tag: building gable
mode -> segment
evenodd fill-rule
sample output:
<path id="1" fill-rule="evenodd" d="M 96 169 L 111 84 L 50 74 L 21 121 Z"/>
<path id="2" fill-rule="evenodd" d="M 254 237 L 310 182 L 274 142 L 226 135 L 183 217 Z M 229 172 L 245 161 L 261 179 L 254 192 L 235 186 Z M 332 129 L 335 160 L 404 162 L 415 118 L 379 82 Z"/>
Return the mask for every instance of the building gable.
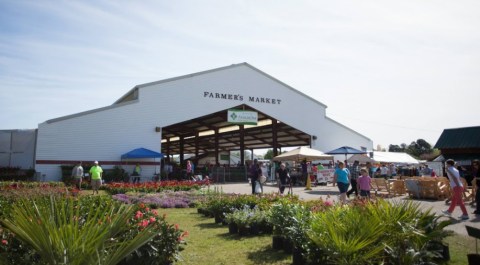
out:
<path id="1" fill-rule="evenodd" d="M 437 142 L 434 147 L 440 149 L 480 149 L 480 125 L 475 127 L 470 127 L 449 129 L 445 129 Z"/>

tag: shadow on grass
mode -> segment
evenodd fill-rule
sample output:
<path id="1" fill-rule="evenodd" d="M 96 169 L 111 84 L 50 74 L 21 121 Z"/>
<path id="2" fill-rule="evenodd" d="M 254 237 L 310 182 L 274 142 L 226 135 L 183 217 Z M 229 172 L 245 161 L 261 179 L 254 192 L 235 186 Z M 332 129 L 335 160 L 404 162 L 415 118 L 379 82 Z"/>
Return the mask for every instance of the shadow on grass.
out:
<path id="1" fill-rule="evenodd" d="M 209 229 L 224 228 L 228 231 L 228 226 L 223 226 L 222 224 L 214 223 L 213 218 L 211 223 L 203 223 L 195 224 L 195 226 L 199 227 L 201 229 Z"/>
<path id="2" fill-rule="evenodd" d="M 313 190 L 311 191 L 306 191 L 306 193 L 316 195 L 339 195 L 339 192 L 337 191 L 328 191 L 324 190 L 326 191 L 318 190 Z"/>
<path id="3" fill-rule="evenodd" d="M 270 247 L 272 246 L 265 246 L 259 249 L 248 253 L 248 254 L 247 258 L 253 262 L 255 264 L 267 264 L 276 263 L 284 260 L 289 258 L 291 255 L 284 252 L 280 250 L 275 250 Z"/>
<path id="4" fill-rule="evenodd" d="M 258 237 L 267 237 L 271 238 L 271 234 L 259 234 L 255 235 L 249 234 L 241 236 L 238 233 L 234 234 L 230 234 L 227 226 L 225 233 L 218 234 L 218 236 L 224 238 L 222 239 L 231 240 L 237 240 L 253 238 Z"/>

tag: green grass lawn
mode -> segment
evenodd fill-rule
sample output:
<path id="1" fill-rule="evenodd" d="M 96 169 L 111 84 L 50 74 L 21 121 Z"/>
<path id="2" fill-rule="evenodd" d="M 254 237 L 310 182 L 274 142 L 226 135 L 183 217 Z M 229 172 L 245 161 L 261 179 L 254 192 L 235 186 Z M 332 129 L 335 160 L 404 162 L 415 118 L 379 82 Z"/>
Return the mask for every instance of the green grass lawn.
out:
<path id="1" fill-rule="evenodd" d="M 214 223 L 214 219 L 205 217 L 197 213 L 196 209 L 161 209 L 159 213 L 167 213 L 167 221 L 178 224 L 180 228 L 189 232 L 189 236 L 186 237 L 187 243 L 184 250 L 180 253 L 183 260 L 175 264 L 197 264 L 195 265 L 207 264 L 291 264 L 292 260 L 290 255 L 284 254 L 283 251 L 276 251 L 271 248 L 272 239 L 270 235 L 240 237 L 237 235 L 230 235 L 228 232 L 228 226 Z"/>
<path id="2" fill-rule="evenodd" d="M 179 225 L 181 229 L 189 231 L 189 236 L 185 238 L 188 242 L 181 254 L 182 260 L 175 264 L 194 264 L 198 265 L 207 264 L 291 264 L 292 260 L 291 255 L 287 255 L 282 251 L 273 250 L 271 246 L 272 242 L 271 235 L 240 237 L 237 235 L 230 235 L 228 232 L 228 226 L 214 223 L 214 219 L 205 217 L 197 213 L 196 209 L 162 209 L 158 212 L 167 214 L 167 220 L 171 223 L 175 223 Z M 475 239 L 464 236 L 455 235 L 447 239 L 450 249 L 451 261 L 445 264 L 454 265 L 462 265 L 467 264 L 467 253 L 475 253 Z"/>
<path id="3" fill-rule="evenodd" d="M 463 265 L 468 264 L 467 255 L 469 253 L 475 253 L 475 239 L 471 237 L 456 234 L 456 235 L 447 238 L 446 241 L 449 245 L 451 260 L 448 264 L 451 265 Z M 480 244 L 479 247 L 480 249 Z"/>

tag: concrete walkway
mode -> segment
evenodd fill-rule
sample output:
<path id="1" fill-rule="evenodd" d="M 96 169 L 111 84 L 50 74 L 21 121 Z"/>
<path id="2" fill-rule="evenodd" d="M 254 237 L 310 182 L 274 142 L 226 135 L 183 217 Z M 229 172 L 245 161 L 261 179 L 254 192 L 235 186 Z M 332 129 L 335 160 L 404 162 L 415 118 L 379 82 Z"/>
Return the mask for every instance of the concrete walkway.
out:
<path id="1" fill-rule="evenodd" d="M 312 190 L 305 190 L 305 188 L 297 186 L 292 188 L 293 193 L 304 200 L 313 200 L 321 198 L 325 200 L 337 201 L 339 193 L 337 187 L 333 187 L 331 183 L 326 186 L 322 186 L 312 187 Z M 451 217 L 441 217 L 444 218 L 451 218 L 453 224 L 446 227 L 448 229 L 463 235 L 468 235 L 464 225 L 472 226 L 480 229 L 480 216 L 472 214 L 475 209 L 468 204 L 466 206 L 469 213 L 470 219 L 465 221 L 461 221 L 457 218 L 462 214 L 460 209 L 457 205 Z M 211 188 L 216 187 L 226 193 L 251 194 L 251 186 L 247 183 L 236 183 L 232 184 L 214 184 Z M 414 202 L 419 202 L 422 209 L 432 209 L 433 213 L 440 215 L 440 211 L 448 208 L 448 207 L 443 200 L 436 201 L 430 200 L 419 200 L 415 199 Z M 264 187 L 264 193 L 269 193 L 278 192 L 278 186 L 274 183 L 267 183 Z M 408 200 L 407 195 L 388 199 L 389 200 Z"/>

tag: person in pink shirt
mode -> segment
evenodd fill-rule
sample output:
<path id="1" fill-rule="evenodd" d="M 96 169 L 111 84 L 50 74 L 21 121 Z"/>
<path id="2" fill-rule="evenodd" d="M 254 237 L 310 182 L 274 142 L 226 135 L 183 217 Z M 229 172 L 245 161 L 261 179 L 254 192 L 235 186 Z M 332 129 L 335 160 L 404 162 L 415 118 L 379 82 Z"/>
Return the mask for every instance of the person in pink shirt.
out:
<path id="1" fill-rule="evenodd" d="M 357 183 L 359 186 L 360 192 L 360 196 L 365 198 L 370 198 L 371 183 L 371 179 L 366 168 L 361 168 L 360 171 L 361 176 L 358 178 Z"/>
<path id="2" fill-rule="evenodd" d="M 190 180 L 190 179 L 193 175 L 192 165 L 190 160 L 187 160 L 186 169 L 186 179 L 189 180 Z"/>

